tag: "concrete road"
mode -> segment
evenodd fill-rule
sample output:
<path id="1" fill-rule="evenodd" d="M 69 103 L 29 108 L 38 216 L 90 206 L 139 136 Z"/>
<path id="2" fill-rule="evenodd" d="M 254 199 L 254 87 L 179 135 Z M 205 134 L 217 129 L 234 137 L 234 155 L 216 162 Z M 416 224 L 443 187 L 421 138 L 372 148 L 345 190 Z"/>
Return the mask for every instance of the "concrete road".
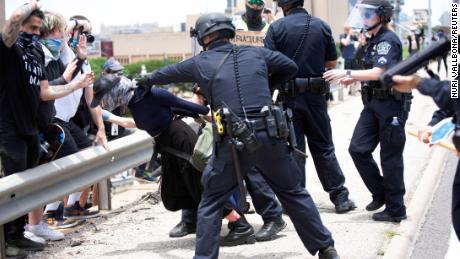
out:
<path id="1" fill-rule="evenodd" d="M 460 244 L 452 228 L 451 219 L 451 209 L 452 185 L 458 161 L 457 157 L 453 155 L 450 155 L 438 187 L 434 195 L 433 200 L 427 213 L 425 221 L 421 227 L 415 246 L 414 246 L 411 258 L 414 259 L 423 259 L 460 258 Z M 450 246 L 452 251 L 450 256 L 446 257 L 449 248 Z M 457 257 L 452 257 L 454 252 Z"/>
<path id="2" fill-rule="evenodd" d="M 153 206 L 145 202 L 123 212 L 110 215 L 105 218 L 100 218 L 84 228 L 67 234 L 67 240 L 51 243 L 44 252 L 34 254 L 32 258 L 182 258 L 191 258 L 194 253 L 195 236 L 191 235 L 180 239 L 169 239 L 168 234 L 169 230 L 180 221 L 180 213 L 167 212 L 161 204 Z M 348 146 L 362 107 L 360 96 L 355 97 L 346 97 L 346 101 L 332 106 L 330 110 L 336 153 L 346 177 L 346 185 L 350 190 L 350 197 L 355 200 L 358 208 L 349 214 L 337 215 L 327 193 L 322 190 L 311 157 L 307 163 L 307 187 L 318 207 L 325 224 L 332 232 L 339 252 L 343 258 L 358 259 L 377 258 L 385 253 L 385 246 L 395 233 L 396 224 L 372 222 L 371 215 L 364 208 L 371 199 L 371 195 L 365 187 L 348 153 Z M 285 215 L 288 225 L 277 240 L 230 248 L 221 248 L 220 258 L 317 258 L 308 253 L 298 238 L 291 222 Z M 429 162 L 432 150 L 421 144 L 413 137 L 408 137 L 404 155 L 405 161 L 406 203 L 410 205 L 413 193 L 421 178 L 423 170 Z M 407 128 L 419 128 L 428 122 L 435 107 L 430 99 L 416 94 L 408 123 Z M 143 189 L 118 194 L 113 197 L 114 203 L 125 204 L 138 199 L 147 190 Z M 254 214 L 247 217 L 257 230 L 262 224 L 261 218 Z M 71 247 L 76 241 L 82 241 L 81 245 Z M 375 158 L 379 161 L 379 149 L 375 153 Z M 225 223 L 221 234 L 227 233 Z"/>

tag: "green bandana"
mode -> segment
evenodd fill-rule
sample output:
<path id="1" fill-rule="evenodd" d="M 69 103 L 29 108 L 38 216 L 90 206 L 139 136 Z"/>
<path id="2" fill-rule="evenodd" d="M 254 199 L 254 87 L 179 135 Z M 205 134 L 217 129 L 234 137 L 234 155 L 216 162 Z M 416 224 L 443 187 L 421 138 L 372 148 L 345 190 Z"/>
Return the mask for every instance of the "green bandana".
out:
<path id="1" fill-rule="evenodd" d="M 250 5 L 256 4 L 256 5 L 260 6 L 264 6 L 264 1 L 262 0 L 249 0 L 248 3 Z"/>

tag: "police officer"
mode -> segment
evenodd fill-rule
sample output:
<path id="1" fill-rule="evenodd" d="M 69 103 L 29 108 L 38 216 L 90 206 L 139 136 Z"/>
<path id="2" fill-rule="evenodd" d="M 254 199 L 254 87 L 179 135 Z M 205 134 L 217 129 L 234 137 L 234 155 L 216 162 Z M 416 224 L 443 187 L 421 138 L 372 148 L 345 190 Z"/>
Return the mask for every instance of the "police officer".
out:
<path id="1" fill-rule="evenodd" d="M 275 197 L 275 195 L 256 168 L 249 171 L 245 179 L 247 189 L 252 199 L 253 204 L 257 213 L 263 217 L 264 224 L 260 230 L 256 233 L 255 237 L 257 241 L 267 241 L 275 238 L 277 233 L 278 233 L 286 227 L 286 224 L 282 218 L 282 209 Z M 242 16 L 240 21 L 236 25 L 236 30 L 243 31 L 258 31 L 266 33 L 269 27 L 268 23 L 262 19 L 262 14 L 265 4 L 263 0 L 245 0 L 246 11 Z M 232 228 L 226 238 L 228 240 L 238 240 L 238 233 Z"/>
<path id="2" fill-rule="evenodd" d="M 388 0 L 364 0 L 361 4 L 357 4 L 348 19 L 350 26 L 366 30 L 370 38 L 365 48 L 363 59 L 365 70 L 334 70 L 326 72 L 324 76 L 328 81 L 337 80 L 344 85 L 348 85 L 356 81 L 363 81 L 362 92 L 364 107 L 359 120 L 355 128 L 349 149 L 350 154 L 366 186 L 372 194 L 372 202 L 366 206 L 366 210 L 373 211 L 385 205 L 385 211 L 373 214 L 372 218 L 377 221 L 399 222 L 407 217 L 403 198 L 405 193 L 404 178 L 403 152 L 405 144 L 405 133 L 404 129 L 410 107 L 412 95 L 393 91 L 387 88 L 383 88 L 378 80 L 380 74 L 390 67 L 396 64 L 402 60 L 402 45 L 396 34 L 388 29 L 388 24 L 391 20 L 393 7 Z M 372 154 L 379 142 L 380 143 L 381 155 L 382 176 Z"/>
<path id="3" fill-rule="evenodd" d="M 277 0 L 278 6 L 282 8 L 286 17 L 278 20 L 271 24 L 265 39 L 265 47 L 281 52 L 294 60 L 300 68 L 290 86 L 295 86 L 297 93 L 294 102 L 294 126 L 299 149 L 305 152 L 305 136 L 307 137 L 308 145 L 313 158 L 318 176 L 325 191 L 329 193 L 331 201 L 335 204 L 336 213 L 345 213 L 355 208 L 355 203 L 348 198 L 348 189 L 344 186 L 345 178 L 336 158 L 329 116 L 327 112 L 327 105 L 326 96 L 329 92 L 329 86 L 321 77 L 326 68 L 335 68 L 337 56 L 335 45 L 330 28 L 326 23 L 311 15 L 303 8 L 304 0 Z M 296 159 L 301 169 L 301 185 L 305 188 L 305 157 L 297 155 Z"/>
<path id="4" fill-rule="evenodd" d="M 241 16 L 241 20 L 236 23 L 236 30 L 247 31 L 258 31 L 266 33 L 269 27 L 270 26 L 268 22 L 263 20 L 262 12 L 264 11 L 264 7 L 265 5 L 264 0 L 246 0 L 245 2 L 246 12 Z"/>
<path id="5" fill-rule="evenodd" d="M 433 79 L 422 79 L 416 75 L 412 76 L 397 76 L 393 77 L 393 81 L 397 84 L 393 88 L 403 92 L 409 92 L 413 89 L 417 88 L 421 93 L 432 97 L 436 104 L 440 107 L 440 111 L 437 111 L 433 117 L 433 120 L 437 120 L 454 116 L 454 119 L 457 125 L 454 137 L 454 144 L 457 143 L 456 148 L 458 153 L 460 151 L 460 147 L 458 144 L 460 133 L 459 129 L 460 115 L 460 103 L 458 98 L 451 98 L 451 81 L 444 81 L 440 82 Z M 453 184 L 452 201 L 452 223 L 458 239 L 460 240 L 460 162 L 458 163 Z M 456 155 L 460 157 L 459 154 Z"/>
<path id="6" fill-rule="evenodd" d="M 183 82 L 195 82 L 200 85 L 202 93 L 211 104 L 211 108 L 219 115 L 223 108 L 233 111 L 233 115 L 225 115 L 223 125 L 217 123 L 219 119 L 214 119 L 215 127 L 214 134 L 222 133 L 220 126 L 226 125 L 225 134 L 215 138 L 216 142 L 213 155 L 203 174 L 202 181 L 204 189 L 198 212 L 198 219 L 195 258 L 217 258 L 223 206 L 237 186 L 236 168 L 232 156 L 230 140 L 241 148 L 237 153 L 240 163 L 241 172 L 245 173 L 255 166 L 262 172 L 266 180 L 275 192 L 294 224 L 299 235 L 308 251 L 312 254 L 320 253 L 320 258 L 339 258 L 333 246 L 334 242 L 330 233 L 323 225 L 318 212 L 308 192 L 300 186 L 298 169 L 291 155 L 285 139 L 269 136 L 264 122 L 266 118 L 261 112 L 262 106 L 271 107 L 271 97 L 267 78 L 269 73 L 280 82 L 286 81 L 296 74 L 297 68 L 294 62 L 280 53 L 261 48 L 246 46 L 235 47 L 228 41 L 235 36 L 235 28 L 230 19 L 219 13 L 212 13 L 199 17 L 193 32 L 206 51 L 195 57 L 162 69 L 149 76 L 149 84 L 165 84 Z M 229 138 L 235 128 L 238 137 Z"/>

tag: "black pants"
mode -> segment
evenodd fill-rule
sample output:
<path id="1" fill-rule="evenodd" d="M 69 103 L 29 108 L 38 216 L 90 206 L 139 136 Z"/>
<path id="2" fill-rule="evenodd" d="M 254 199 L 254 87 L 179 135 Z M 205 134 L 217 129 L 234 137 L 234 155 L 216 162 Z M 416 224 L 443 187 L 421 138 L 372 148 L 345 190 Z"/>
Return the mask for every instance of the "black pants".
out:
<path id="1" fill-rule="evenodd" d="M 446 53 L 442 55 L 437 57 L 437 59 L 436 57 L 438 65 L 437 70 L 439 75 L 440 71 L 441 68 L 442 62 L 444 62 L 444 66 L 445 68 L 446 74 L 448 74 L 448 70 L 447 57 L 447 53 Z"/>
<path id="2" fill-rule="evenodd" d="M 373 200 L 385 202 L 387 211 L 394 216 L 402 216 L 406 215 L 403 196 L 405 195 L 403 152 L 406 139 L 404 127 L 408 116 L 408 112 L 403 110 L 403 103 L 392 98 L 384 101 L 374 99 L 365 105 L 354 131 L 349 148 L 349 152 L 357 169 L 361 176 L 366 186 L 372 194 Z M 380 153 L 382 171 L 382 175 L 372 154 L 379 143 L 381 148 Z M 393 117 L 397 117 L 399 121 L 399 125 L 392 125 Z"/>
<path id="3" fill-rule="evenodd" d="M 284 140 L 269 137 L 265 131 L 259 131 L 256 135 L 263 147 L 253 153 L 249 153 L 244 149 L 238 152 L 241 164 L 241 171 L 245 174 L 255 166 L 261 172 L 265 180 L 275 193 L 291 219 L 298 234 L 304 245 L 311 254 L 316 254 L 318 251 L 334 244 L 331 234 L 323 224 L 318 211 L 311 197 L 305 188 L 300 185 L 300 176 L 299 169 L 291 154 L 287 145 Z M 228 140 L 218 144 L 213 156 L 203 172 L 202 181 L 204 190 L 198 211 L 198 219 L 195 254 L 195 259 L 218 258 L 219 248 L 219 237 L 222 221 L 222 208 L 237 188 L 237 182 L 231 149 Z"/>
<path id="4" fill-rule="evenodd" d="M 452 201 L 452 216 L 453 226 L 456 233 L 458 239 L 460 240 L 460 162 L 457 167 L 456 173 L 453 184 Z"/>
<path id="5" fill-rule="evenodd" d="M 298 144 L 298 149 L 305 152 L 306 148 L 305 135 L 308 142 L 308 146 L 314 162 L 318 177 L 325 191 L 329 193 L 331 201 L 336 205 L 348 200 L 349 190 L 344 186 L 345 178 L 335 154 L 335 149 L 332 137 L 332 131 L 330 122 L 330 118 L 327 111 L 327 103 L 325 97 L 319 94 L 308 93 L 304 93 L 296 97 L 295 101 L 294 118 L 294 124 L 295 132 Z M 300 168 L 301 176 L 301 186 L 305 187 L 306 176 L 305 169 L 305 165 L 306 161 L 305 157 L 295 154 L 296 160 Z"/>
<path id="6" fill-rule="evenodd" d="M 201 196 L 201 187 L 200 183 L 201 173 L 194 169 L 188 161 L 162 148 L 167 147 L 191 155 L 197 140 L 197 135 L 193 129 L 180 119 L 176 119 L 171 121 L 170 125 L 157 137 L 155 138 L 156 146 L 161 154 L 162 173 L 161 193 L 164 205 L 168 210 L 175 211 L 181 209 L 197 209 Z M 188 212 L 186 215 L 190 215 Z"/>
<path id="7" fill-rule="evenodd" d="M 25 136 L 17 135 L 14 131 L 0 132 L 0 155 L 3 175 L 8 176 L 34 167 L 38 165 L 39 153 L 39 139 L 37 135 L 29 136 Z M 27 217 L 27 214 L 17 219 L 4 225 L 5 238 L 7 242 L 10 240 L 17 239 L 23 236 L 24 228 Z"/>
<path id="8" fill-rule="evenodd" d="M 70 155 L 74 154 L 81 150 L 92 146 L 92 142 L 80 127 L 76 125 L 73 121 L 67 122 L 61 120 L 56 118 L 54 118 L 53 122 L 61 126 L 64 130 L 65 134 L 65 138 L 64 143 L 57 155 L 56 158 L 57 159 Z"/>

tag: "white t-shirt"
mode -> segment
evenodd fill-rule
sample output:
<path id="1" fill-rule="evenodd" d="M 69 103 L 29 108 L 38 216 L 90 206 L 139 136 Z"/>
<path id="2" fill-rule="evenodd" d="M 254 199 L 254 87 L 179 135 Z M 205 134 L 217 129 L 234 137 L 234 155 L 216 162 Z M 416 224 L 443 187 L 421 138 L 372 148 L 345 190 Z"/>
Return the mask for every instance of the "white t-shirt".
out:
<path id="1" fill-rule="evenodd" d="M 54 106 L 55 106 L 56 113 L 55 117 L 63 121 L 68 122 L 74 117 L 78 109 L 79 103 L 84 91 L 83 89 L 79 89 L 64 97 L 55 100 Z M 67 44 L 61 54 L 61 60 L 65 66 L 73 60 L 76 56 Z M 91 68 L 89 62 L 86 60 L 82 67 L 84 73 L 90 72 Z M 83 74 L 79 74 L 73 81 L 78 79 Z M 92 88 L 92 85 L 88 86 Z"/>

